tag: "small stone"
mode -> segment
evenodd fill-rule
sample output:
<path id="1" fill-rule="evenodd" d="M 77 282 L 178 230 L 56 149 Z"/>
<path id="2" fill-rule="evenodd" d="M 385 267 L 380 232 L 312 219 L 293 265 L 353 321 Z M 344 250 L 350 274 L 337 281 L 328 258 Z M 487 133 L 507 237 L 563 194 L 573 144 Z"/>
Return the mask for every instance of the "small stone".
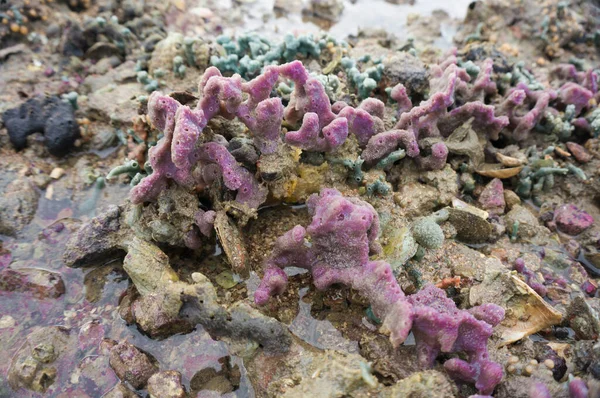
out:
<path id="1" fill-rule="evenodd" d="M 8 315 L 5 315 L 0 318 L 0 329 L 10 328 L 15 326 L 16 325 L 16 321 L 15 320 L 12 316 Z"/>
<path id="2" fill-rule="evenodd" d="M 234 276 L 232 272 L 228 270 L 225 270 L 219 274 L 215 277 L 215 281 L 217 284 L 225 289 L 229 289 L 235 286 L 237 283 L 234 278 Z"/>
<path id="3" fill-rule="evenodd" d="M 592 226 L 594 219 L 586 212 L 580 209 L 576 206 L 572 204 L 567 204 L 559 206 L 555 211 L 554 220 L 559 230 L 570 235 L 577 235 Z"/>
<path id="4" fill-rule="evenodd" d="M 50 176 L 53 179 L 57 180 L 61 178 L 65 173 L 65 171 L 63 168 L 57 167 L 51 171 Z"/>
<path id="5" fill-rule="evenodd" d="M 507 208 L 510 212 L 515 205 L 519 205 L 521 204 L 521 200 L 519 196 L 514 192 L 510 190 L 504 190 L 504 198 L 506 205 Z"/>
<path id="6" fill-rule="evenodd" d="M 176 371 L 170 370 L 156 373 L 149 379 L 147 389 L 151 398 L 185 398 L 186 393 L 181 380 L 181 374 Z"/>
<path id="7" fill-rule="evenodd" d="M 586 280 L 581 286 L 582 291 L 591 297 L 595 296 L 597 290 L 597 286 L 596 286 L 591 282 L 588 280 Z"/>
<path id="8" fill-rule="evenodd" d="M 519 362 L 519 358 L 516 356 L 512 356 L 508 359 L 508 363 L 511 364 L 515 364 Z"/>
<path id="9" fill-rule="evenodd" d="M 593 156 L 582 146 L 576 143 L 572 142 L 567 142 L 567 147 L 571 153 L 572 153 L 576 160 L 580 162 L 581 163 L 585 163 L 589 162 L 592 158 Z"/>
<path id="10" fill-rule="evenodd" d="M 479 198 L 478 201 L 482 208 L 488 211 L 492 214 L 503 214 L 505 209 L 506 203 L 505 201 L 503 185 L 501 180 L 495 177 L 490 183 L 486 185 Z"/>
<path id="11" fill-rule="evenodd" d="M 157 365 L 152 361 L 150 357 L 128 342 L 123 341 L 113 346 L 110 350 L 110 365 L 120 379 L 130 383 L 134 388 L 139 389 L 145 387 L 150 377 L 159 370 Z"/>

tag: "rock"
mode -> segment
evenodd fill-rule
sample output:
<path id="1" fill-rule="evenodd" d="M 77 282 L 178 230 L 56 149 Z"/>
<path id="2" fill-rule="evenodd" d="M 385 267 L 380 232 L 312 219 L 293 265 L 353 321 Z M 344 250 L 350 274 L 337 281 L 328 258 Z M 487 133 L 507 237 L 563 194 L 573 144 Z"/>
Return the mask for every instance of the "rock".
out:
<path id="1" fill-rule="evenodd" d="M 231 360 L 230 356 L 227 356 L 219 358 L 220 370 L 218 371 L 211 367 L 208 367 L 196 372 L 190 382 L 190 387 L 194 390 L 200 390 L 209 391 L 218 395 L 230 393 L 239 386 L 241 375 L 239 367 L 236 365 L 232 366 Z"/>
<path id="2" fill-rule="evenodd" d="M 98 64 L 94 65 L 100 69 L 95 71 L 99 74 L 91 74 L 87 76 L 82 84 L 82 87 L 85 94 L 90 94 L 117 83 L 131 83 L 136 82 L 137 76 L 136 65 L 134 61 L 127 61 L 121 64 L 113 65 L 114 69 L 110 68 L 110 64 L 102 67 L 103 62 L 110 62 L 107 60 L 101 60 Z"/>
<path id="3" fill-rule="evenodd" d="M 573 204 L 564 204 L 555 209 L 554 214 L 554 220 L 559 230 L 570 235 L 577 235 L 584 231 L 593 225 L 594 221 L 593 217 Z"/>
<path id="4" fill-rule="evenodd" d="M 8 372 L 8 380 L 11 387 L 15 390 L 22 388 L 29 389 L 39 393 L 43 393 L 53 384 L 57 377 L 59 371 L 68 359 L 63 358 L 63 354 L 68 348 L 73 346 L 75 336 L 71 336 L 68 329 L 57 326 L 39 328 L 30 334 L 23 345 L 14 356 L 11 362 Z M 72 365 L 64 366 L 64 369 L 70 369 Z"/>
<path id="5" fill-rule="evenodd" d="M 515 275 L 499 265 L 488 264 L 485 270 L 485 275 L 482 283 L 471 288 L 469 292 L 469 306 L 474 306 L 486 303 L 492 303 L 505 308 L 505 319 L 494 330 L 501 335 L 501 346 L 507 345 L 539 331 L 558 324 L 562 321 L 562 314 L 551 306 L 530 287 Z"/>
<path id="6" fill-rule="evenodd" d="M 369 396 L 369 391 L 378 387 L 378 381 L 371 373 L 370 367 L 364 358 L 358 355 L 331 351 L 327 351 L 320 355 L 312 358 L 312 363 L 301 370 L 304 375 L 298 377 L 299 381 L 297 385 L 286 389 L 280 396 L 288 398 L 317 397 L 330 398 L 344 396 Z M 311 365 L 313 371 L 306 375 Z M 277 380 L 282 383 L 286 380 Z M 284 388 L 281 384 L 280 388 Z"/>
<path id="7" fill-rule="evenodd" d="M 181 380 L 181 374 L 176 371 L 170 370 L 168 371 L 163 371 L 156 373 L 149 378 L 147 389 L 151 398 L 186 398 L 186 393 Z"/>
<path id="8" fill-rule="evenodd" d="M 413 216 L 422 216 L 427 214 L 434 210 L 439 204 L 439 191 L 435 188 L 430 186 L 417 183 L 408 183 L 410 184 L 399 186 L 399 192 L 394 193 L 394 201 L 406 210 L 408 215 Z"/>
<path id="9" fill-rule="evenodd" d="M 110 365 L 117 375 L 122 381 L 130 383 L 134 388 L 139 389 L 144 388 L 151 376 L 159 371 L 156 361 L 148 355 L 126 341 L 122 341 L 118 343 L 113 342 L 114 345 L 110 348 Z"/>
<path id="10" fill-rule="evenodd" d="M 58 97 L 53 96 L 49 97 L 39 97 L 30 99 L 18 107 L 7 110 L 2 115 L 3 122 L 7 129 L 11 143 L 19 151 L 27 146 L 27 136 L 38 132 L 44 134 L 44 144 L 52 155 L 61 157 L 68 153 L 74 146 L 75 140 L 80 137 L 80 130 L 75 118 L 73 107 L 68 102 L 64 102 Z"/>
<path id="11" fill-rule="evenodd" d="M 481 193 L 478 202 L 483 209 L 488 211 L 492 214 L 503 214 L 505 209 L 506 204 L 504 196 L 504 192 L 503 185 L 501 180 L 495 177 L 491 182 L 487 184 L 483 191 Z"/>
<path id="12" fill-rule="evenodd" d="M 581 372 L 591 371 L 592 375 L 596 378 L 600 378 L 600 343 L 594 340 L 575 341 L 572 347 L 573 359 L 573 363 L 576 369 Z M 594 369 L 598 369 L 595 372 Z"/>
<path id="13" fill-rule="evenodd" d="M 98 349 L 105 335 L 105 330 L 99 320 L 95 320 L 86 323 L 81 327 L 78 336 L 79 348 L 83 351 L 90 350 L 92 351 Z"/>
<path id="14" fill-rule="evenodd" d="M 504 189 L 504 199 L 506 206 L 506 207 L 510 212 L 514 206 L 522 204 L 521 203 L 521 199 L 514 191 Z"/>
<path id="15" fill-rule="evenodd" d="M 576 296 L 571 302 L 567 312 L 567 319 L 568 317 L 570 327 L 574 330 L 578 338 L 584 340 L 596 340 L 600 335 L 600 299 L 596 298 L 589 298 L 587 299 L 582 296 Z"/>
<path id="16" fill-rule="evenodd" d="M 342 13 L 344 9 L 344 4 L 343 0 L 310 0 L 310 4 L 307 11 L 311 13 L 317 17 L 322 18 L 334 22 L 339 20 Z"/>
<path id="17" fill-rule="evenodd" d="M 17 179 L 6 186 L 3 193 L 0 197 L 0 234 L 14 236 L 30 223 L 34 216 L 38 206 L 39 194 L 37 190 L 25 179 Z"/>
<path id="18" fill-rule="evenodd" d="M 177 314 L 181 303 L 178 298 L 164 292 L 157 292 L 148 294 L 135 300 L 132 305 L 132 311 L 135 321 L 142 330 L 153 338 L 164 338 L 179 333 L 189 333 L 194 329 L 194 325 L 186 320 L 173 315 Z M 177 310 L 169 310 L 174 306 Z"/>
<path id="19" fill-rule="evenodd" d="M 578 162 L 582 163 L 586 163 L 592 160 L 593 156 L 582 146 L 574 142 L 567 142 L 566 145 L 568 149 L 573 155 Z"/>
<path id="20" fill-rule="evenodd" d="M 428 70 L 420 59 L 405 52 L 398 52 L 383 59 L 384 68 L 382 80 L 382 85 L 386 87 L 394 87 L 400 82 L 406 87 L 407 93 L 410 97 L 416 94 L 423 94 L 429 89 Z"/>
<path id="21" fill-rule="evenodd" d="M 41 269 L 29 268 L 14 269 L 6 268 L 0 272 L 0 290 L 17 292 L 30 293 L 35 297 L 40 299 L 51 298 L 56 298 L 65 293 L 65 285 L 60 274 Z"/>
<path id="22" fill-rule="evenodd" d="M 509 236 L 515 229 L 517 238 L 527 240 L 535 237 L 540 233 L 542 228 L 537 219 L 529 210 L 524 207 L 516 204 L 509 213 L 505 217 L 507 229 Z"/>
<path id="23" fill-rule="evenodd" d="M 129 389 L 126 385 L 122 383 L 119 383 L 103 396 L 103 398 L 139 398 L 139 396 L 134 392 Z"/>
<path id="24" fill-rule="evenodd" d="M 185 59 L 184 48 L 184 36 L 180 33 L 170 31 L 167 37 L 158 42 L 156 45 L 149 63 L 149 72 L 152 76 L 156 70 L 159 69 L 170 71 L 173 69 L 173 58 L 180 56 Z"/>
<path id="25" fill-rule="evenodd" d="M 108 357 L 101 355 L 90 355 L 83 358 L 80 362 L 78 366 L 71 375 L 71 379 L 72 381 L 76 380 L 80 386 L 86 386 L 83 388 L 87 391 L 93 391 L 99 395 L 104 393 L 110 391 L 113 386 L 119 382 L 117 377 L 110 367 Z"/>
<path id="26" fill-rule="evenodd" d="M 466 207 L 464 208 L 454 208 L 448 209 L 450 215 L 448 221 L 455 227 L 457 234 L 457 239 L 467 243 L 483 243 L 488 241 L 492 235 L 493 229 L 491 224 L 479 214 Z M 482 210 L 476 209 L 480 212 Z"/>
<path id="27" fill-rule="evenodd" d="M 366 334 L 360 342 L 360 354 L 370 361 L 372 364 L 374 372 L 388 380 L 395 382 L 409 377 L 412 373 L 420 370 L 417 361 L 415 361 L 416 355 L 416 346 L 401 345 L 395 350 L 387 337 L 379 335 L 371 336 Z"/>
<path id="28" fill-rule="evenodd" d="M 88 265 L 97 261 L 103 261 L 110 257 L 115 256 L 123 252 L 120 243 L 121 238 L 119 234 L 121 227 L 120 217 L 123 209 L 115 205 L 111 205 L 98 216 L 94 218 L 80 228 L 76 233 L 72 235 L 66 246 L 63 256 L 63 260 L 66 265 L 70 267 L 80 267 L 84 265 Z"/>
<path id="29" fill-rule="evenodd" d="M 445 374 L 435 370 L 426 370 L 428 371 L 416 372 L 390 387 L 384 389 L 380 395 L 383 398 L 403 397 L 426 398 L 452 398 L 458 396 L 458 391 L 455 383 L 451 382 Z"/>
<path id="30" fill-rule="evenodd" d="M 133 118 L 138 115 L 138 103 L 135 99 L 139 96 L 148 94 L 143 89 L 142 85 L 136 82 L 121 84 L 110 84 L 99 90 L 91 92 L 88 96 L 88 100 L 87 104 L 90 117 L 95 119 L 114 122 L 126 125 L 131 125 Z"/>
<path id="31" fill-rule="evenodd" d="M 537 371 L 534 376 L 514 375 L 505 379 L 502 383 L 499 384 L 493 397 L 502 398 L 528 398 L 535 397 L 535 395 L 530 395 L 530 393 L 535 387 L 537 383 L 541 383 L 547 387 L 550 395 L 546 395 L 555 398 L 569 398 L 563 384 L 559 384 L 553 380 L 551 372 L 543 372 Z"/>

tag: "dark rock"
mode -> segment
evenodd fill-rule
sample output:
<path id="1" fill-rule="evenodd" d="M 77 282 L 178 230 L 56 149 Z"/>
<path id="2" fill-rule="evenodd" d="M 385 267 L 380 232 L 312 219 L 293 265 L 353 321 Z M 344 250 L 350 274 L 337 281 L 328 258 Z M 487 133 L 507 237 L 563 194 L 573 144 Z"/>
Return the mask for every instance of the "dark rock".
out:
<path id="1" fill-rule="evenodd" d="M 39 132 L 43 134 L 45 138 L 44 143 L 51 154 L 57 156 L 65 156 L 74 146 L 75 140 L 80 137 L 80 130 L 75 118 L 74 111 L 71 105 L 54 96 L 44 98 L 40 97 L 30 99 L 18 107 L 7 110 L 2 115 L 3 121 L 8 131 L 10 140 L 16 150 L 20 150 L 26 147 L 28 135 Z"/>
<path id="2" fill-rule="evenodd" d="M 398 52 L 384 59 L 383 62 L 385 66 L 382 79 L 382 85 L 386 87 L 393 87 L 399 83 L 401 83 L 406 87 L 408 95 L 412 97 L 416 94 L 424 94 L 429 88 L 428 73 L 426 67 L 420 59 L 405 52 Z"/>
<path id="3" fill-rule="evenodd" d="M 48 298 L 56 298 L 65 293 L 65 285 L 60 274 L 40 269 L 30 268 L 14 269 L 6 268 L 0 272 L 0 290 L 6 291 L 30 293 L 34 296 L 41 299 Z"/>
<path id="4" fill-rule="evenodd" d="M 80 25 L 74 22 L 70 21 L 64 31 L 62 41 L 62 47 L 61 51 L 64 56 L 73 56 L 82 57 L 84 53 L 87 48 L 86 42 Z"/>
<path id="5" fill-rule="evenodd" d="M 234 137 L 229 143 L 228 151 L 234 156 L 237 161 L 243 164 L 248 167 L 254 168 L 259 158 L 256 148 L 255 148 L 251 139 L 244 137 Z"/>

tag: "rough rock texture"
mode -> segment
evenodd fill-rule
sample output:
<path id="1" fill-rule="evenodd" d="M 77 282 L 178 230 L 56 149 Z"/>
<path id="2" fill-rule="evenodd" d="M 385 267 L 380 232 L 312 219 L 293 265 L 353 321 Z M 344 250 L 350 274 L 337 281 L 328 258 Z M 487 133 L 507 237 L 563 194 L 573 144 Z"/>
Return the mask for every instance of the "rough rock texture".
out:
<path id="1" fill-rule="evenodd" d="M 486 186 L 480 195 L 478 201 L 481 207 L 485 210 L 493 214 L 503 214 L 505 209 L 506 203 L 505 204 L 503 185 L 501 179 L 495 178 Z"/>
<path id="2" fill-rule="evenodd" d="M 149 378 L 147 388 L 151 398 L 186 398 L 186 393 L 181 380 L 181 375 L 178 371 L 169 370 L 167 371 L 163 371 L 156 373 Z"/>
<path id="3" fill-rule="evenodd" d="M 0 198 L 0 234 L 11 235 L 15 235 L 31 222 L 37 209 L 39 194 L 35 188 L 28 180 L 22 179 L 18 179 L 9 184 Z"/>
<path id="4" fill-rule="evenodd" d="M 65 293 L 65 285 L 60 274 L 40 269 L 30 268 L 13 269 L 7 268 L 0 271 L 0 291 L 14 291 L 28 293 L 37 298 L 43 299 L 48 298 L 56 298 Z"/>
<path id="5" fill-rule="evenodd" d="M 591 227 L 595 220 L 586 212 L 580 209 L 576 206 L 572 204 L 566 204 L 558 207 L 554 213 L 554 220 L 559 230 L 570 235 L 578 235 L 590 227 Z"/>
<path id="6" fill-rule="evenodd" d="M 109 355 L 111 368 L 115 371 L 116 375 L 123 381 L 130 383 L 134 388 L 139 389 L 144 388 L 152 375 L 158 372 L 158 366 L 155 360 L 131 344 L 125 341 L 118 342 L 105 342 L 105 344 L 112 344 Z"/>
<path id="7" fill-rule="evenodd" d="M 429 371 L 416 372 L 388 388 L 383 390 L 380 396 L 383 398 L 405 397 L 424 398 L 454 398 L 457 394 L 457 388 L 444 374 L 434 370 L 427 370 Z"/>
<path id="8" fill-rule="evenodd" d="M 69 362 L 72 358 L 65 359 L 60 356 L 68 346 L 76 343 L 75 338 L 68 329 L 56 326 L 38 328 L 28 336 L 25 342 L 12 359 L 8 373 L 8 380 L 11 387 L 15 390 L 22 388 L 29 389 L 39 393 L 44 393 L 54 382 L 58 376 L 58 372 L 62 372 L 70 367 L 64 365 Z"/>

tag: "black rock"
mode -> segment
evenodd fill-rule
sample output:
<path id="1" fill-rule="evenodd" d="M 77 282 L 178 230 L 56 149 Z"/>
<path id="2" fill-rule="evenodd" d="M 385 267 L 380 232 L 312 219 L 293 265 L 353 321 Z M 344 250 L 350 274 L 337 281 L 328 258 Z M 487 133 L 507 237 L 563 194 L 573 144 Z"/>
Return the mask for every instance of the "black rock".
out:
<path id="1" fill-rule="evenodd" d="M 75 140 L 80 137 L 80 130 L 75 118 L 74 111 L 71 105 L 55 96 L 47 97 L 32 98 L 18 107 L 5 111 L 2 116 L 3 121 L 8 131 L 9 138 L 15 149 L 20 150 L 27 146 L 27 136 L 40 131 L 44 136 L 44 143 L 51 154 L 57 156 L 65 156 L 74 146 Z"/>

